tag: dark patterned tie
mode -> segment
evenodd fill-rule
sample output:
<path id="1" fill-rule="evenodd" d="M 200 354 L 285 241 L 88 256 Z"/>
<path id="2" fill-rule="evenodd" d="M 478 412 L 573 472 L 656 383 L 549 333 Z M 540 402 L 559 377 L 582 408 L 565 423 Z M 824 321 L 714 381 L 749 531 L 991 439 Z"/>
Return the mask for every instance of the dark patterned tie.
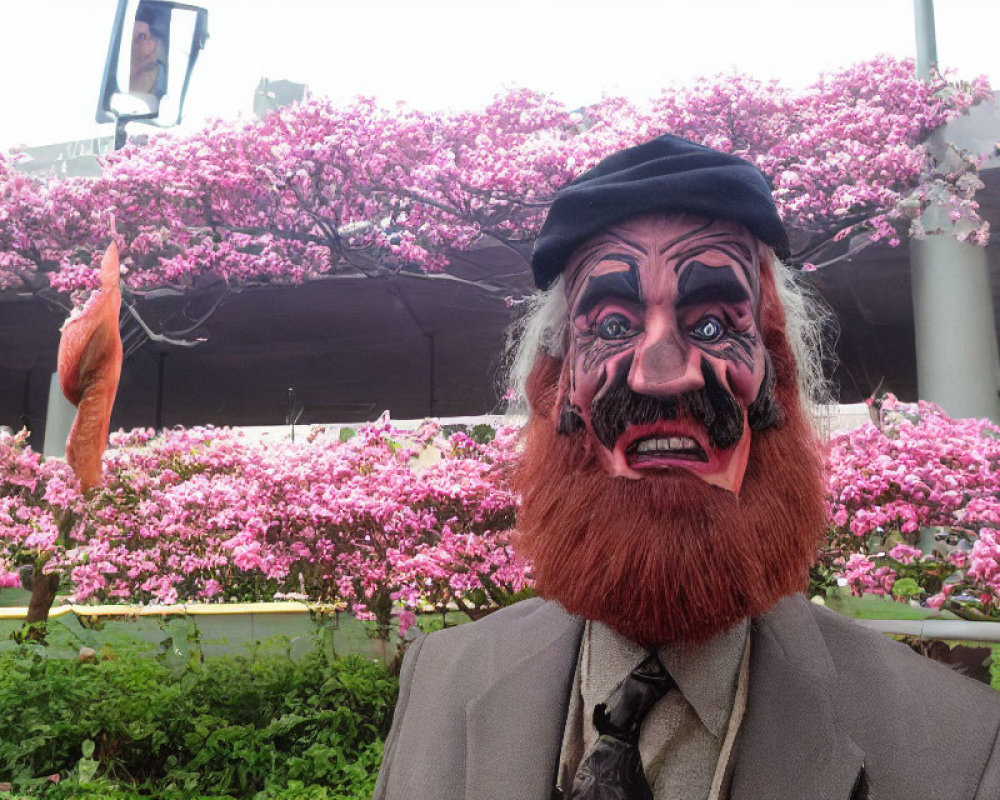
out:
<path id="1" fill-rule="evenodd" d="M 654 653 L 650 654 L 609 695 L 605 703 L 595 706 L 593 720 L 599 735 L 597 742 L 584 757 L 575 774 L 569 800 L 652 800 L 652 793 L 643 770 L 638 748 L 639 731 L 643 719 L 654 703 L 666 694 L 676 684 Z"/>

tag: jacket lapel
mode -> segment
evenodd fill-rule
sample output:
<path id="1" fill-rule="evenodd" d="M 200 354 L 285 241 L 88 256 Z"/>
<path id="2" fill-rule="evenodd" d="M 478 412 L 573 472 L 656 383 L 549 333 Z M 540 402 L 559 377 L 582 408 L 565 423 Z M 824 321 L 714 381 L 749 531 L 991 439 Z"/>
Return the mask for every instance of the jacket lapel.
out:
<path id="1" fill-rule="evenodd" d="M 568 614 L 554 603 L 547 603 L 531 616 L 521 630 L 515 632 L 517 656 L 486 690 L 469 702 L 466 709 L 467 735 L 467 800 L 545 800 L 550 797 L 554 782 L 573 675 L 584 621 Z"/>
<path id="2" fill-rule="evenodd" d="M 860 796 L 857 791 L 864 783 L 864 752 L 839 726 L 830 690 L 837 680 L 832 659 L 806 600 L 801 595 L 782 600 L 773 610 L 754 622 L 751 649 L 750 682 L 746 711 L 737 741 L 730 800 L 799 800 L 806 798 L 841 800 Z"/>

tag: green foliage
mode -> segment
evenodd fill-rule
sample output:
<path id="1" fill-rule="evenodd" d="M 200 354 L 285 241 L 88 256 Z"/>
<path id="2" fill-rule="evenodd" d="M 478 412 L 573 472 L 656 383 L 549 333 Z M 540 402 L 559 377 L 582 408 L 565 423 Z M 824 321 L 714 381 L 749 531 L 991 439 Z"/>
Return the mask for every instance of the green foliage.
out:
<path id="1" fill-rule="evenodd" d="M 896 580 L 893 585 L 892 590 L 893 597 L 906 599 L 919 597 L 924 594 L 924 590 L 913 577 L 904 577 Z"/>
<path id="2" fill-rule="evenodd" d="M 837 580 L 840 574 L 840 567 L 829 564 L 824 560 L 818 560 L 810 567 L 809 576 L 808 597 L 814 597 L 818 596 L 825 598 L 829 592 L 835 591 L 838 585 Z"/>
<path id="3" fill-rule="evenodd" d="M 487 444 L 495 439 L 496 435 L 496 430 L 490 425 L 484 423 L 480 423 L 473 426 L 469 432 L 469 436 L 478 444 Z"/>
<path id="4" fill-rule="evenodd" d="M 496 436 L 496 429 L 491 425 L 484 423 L 479 423 L 472 426 L 460 423 L 454 423 L 441 426 L 441 432 L 445 437 L 449 437 L 455 433 L 459 432 L 464 433 L 470 437 L 475 443 L 482 445 L 488 444 L 494 440 Z"/>
<path id="5" fill-rule="evenodd" d="M 396 684 L 381 665 L 358 658 L 330 659 L 319 649 L 298 663 L 282 655 L 214 658 L 203 664 L 195 641 L 177 626 L 157 653 L 139 645 L 122 643 L 100 650 L 93 661 L 57 657 L 44 646 L 28 644 L 5 648 L 0 657 L 0 784 L 10 784 L 9 793 L 0 789 L 0 797 L 109 798 L 153 797 L 168 800 L 209 797 L 266 800 L 315 800 L 370 797 L 395 699 Z"/>

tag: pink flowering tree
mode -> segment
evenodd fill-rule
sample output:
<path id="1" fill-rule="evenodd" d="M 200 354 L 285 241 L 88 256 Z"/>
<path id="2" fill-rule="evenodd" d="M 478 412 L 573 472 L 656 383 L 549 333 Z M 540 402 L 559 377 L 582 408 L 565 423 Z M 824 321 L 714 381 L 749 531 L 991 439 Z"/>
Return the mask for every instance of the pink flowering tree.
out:
<path id="1" fill-rule="evenodd" d="M 824 76 L 803 92 L 733 74 L 699 81 L 689 88 L 665 91 L 645 105 L 611 97 L 574 112 L 545 96 L 526 90 L 509 91 L 479 113 L 434 114 L 401 107 L 384 108 L 369 98 L 339 107 L 319 97 L 273 112 L 261 121 L 213 124 L 186 139 L 163 135 L 108 156 L 102 176 L 33 183 L 0 157 L 0 285 L 16 291 L 75 291 L 94 287 L 99 254 L 106 245 L 109 214 L 116 218 L 126 285 L 133 299 L 165 288 L 188 292 L 211 285 L 233 291 L 250 284 L 301 282 L 340 272 L 385 276 L 401 271 L 437 272 L 447 269 L 449 254 L 487 238 L 527 254 L 553 192 L 608 153 L 670 131 L 751 158 L 773 182 L 780 211 L 792 230 L 798 258 L 820 262 L 834 241 L 860 232 L 895 243 L 932 197 L 917 190 L 928 178 L 928 156 L 922 144 L 927 134 L 990 94 L 984 79 L 968 84 L 917 81 L 912 63 L 880 58 Z M 976 217 L 968 176 L 961 185 L 948 187 L 965 216 Z"/>
<path id="2" fill-rule="evenodd" d="M 986 420 L 953 420 L 932 403 L 902 404 L 890 395 L 880 404 L 878 425 L 869 424 L 834 437 L 827 460 L 830 536 L 820 574 L 843 577 L 854 592 L 892 596 L 902 600 L 921 599 L 935 609 L 947 604 L 952 611 L 1000 615 L 1000 428 Z M 921 528 L 936 531 L 934 552 L 918 550 Z"/>
<path id="3" fill-rule="evenodd" d="M 48 224 L 51 215 L 45 207 L 45 184 L 40 182 L 17 170 L 11 160 L 0 154 L 0 290 L 34 291 L 48 286 L 48 280 L 39 268 L 44 256 L 37 250 L 36 242 L 45 240 L 39 234 Z"/>

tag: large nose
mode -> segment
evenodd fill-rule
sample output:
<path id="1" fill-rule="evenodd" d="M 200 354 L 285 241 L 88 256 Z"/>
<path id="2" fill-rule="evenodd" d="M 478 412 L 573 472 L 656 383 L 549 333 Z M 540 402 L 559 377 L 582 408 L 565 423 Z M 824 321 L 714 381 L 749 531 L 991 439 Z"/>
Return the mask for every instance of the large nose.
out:
<path id="1" fill-rule="evenodd" d="M 662 316 L 647 321 L 646 329 L 636 350 L 629 376 L 629 386 L 637 393 L 655 396 L 666 396 L 677 395 L 699 389 L 705 385 L 701 369 L 701 351 L 690 343 L 678 328 L 676 321 Z"/>

